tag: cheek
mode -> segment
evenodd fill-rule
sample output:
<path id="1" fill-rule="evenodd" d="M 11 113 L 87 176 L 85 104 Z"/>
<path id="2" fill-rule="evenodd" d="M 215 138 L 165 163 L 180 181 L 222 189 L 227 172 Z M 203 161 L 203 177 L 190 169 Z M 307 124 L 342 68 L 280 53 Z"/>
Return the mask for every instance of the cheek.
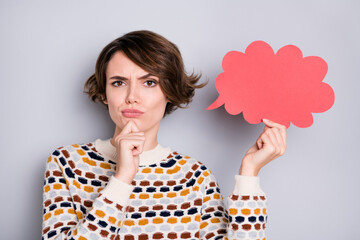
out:
<path id="1" fill-rule="evenodd" d="M 118 123 L 121 118 L 121 113 L 118 108 L 119 107 L 117 101 L 119 100 L 117 99 L 113 99 L 110 97 L 107 99 L 108 103 L 108 111 L 110 116 L 114 123 Z"/>

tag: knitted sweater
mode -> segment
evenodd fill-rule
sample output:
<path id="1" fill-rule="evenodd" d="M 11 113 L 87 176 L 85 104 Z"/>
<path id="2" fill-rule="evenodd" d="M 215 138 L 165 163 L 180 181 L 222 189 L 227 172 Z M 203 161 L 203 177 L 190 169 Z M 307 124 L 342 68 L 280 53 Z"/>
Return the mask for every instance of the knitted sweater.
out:
<path id="1" fill-rule="evenodd" d="M 140 163 L 138 171 L 131 185 L 125 183 L 115 178 L 116 162 L 116 148 L 110 143 L 110 139 L 104 140 L 99 139 L 86 144 L 77 144 L 59 147 L 48 157 L 44 181 L 42 239 L 77 239 L 81 240 L 112 239 L 138 240 L 156 239 L 265 239 L 265 225 L 267 220 L 266 209 L 266 200 L 264 192 L 260 189 L 258 177 L 235 175 L 235 184 L 233 192 L 227 199 L 225 204 L 215 177 L 205 165 L 191 157 L 177 152 L 158 144 L 155 148 L 140 154 Z"/>

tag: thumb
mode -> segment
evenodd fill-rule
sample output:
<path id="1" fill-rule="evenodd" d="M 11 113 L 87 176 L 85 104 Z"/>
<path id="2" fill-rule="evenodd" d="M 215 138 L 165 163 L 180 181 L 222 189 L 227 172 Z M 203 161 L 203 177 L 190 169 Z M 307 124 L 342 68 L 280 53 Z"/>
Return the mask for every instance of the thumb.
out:
<path id="1" fill-rule="evenodd" d="M 131 128 L 132 132 L 140 132 L 139 128 L 138 127 L 134 121 L 131 121 Z"/>
<path id="2" fill-rule="evenodd" d="M 261 139 L 262 138 L 259 138 L 256 143 L 259 149 L 261 149 L 263 145 L 263 143 Z"/>
<path id="3" fill-rule="evenodd" d="M 124 134 L 131 133 L 132 126 L 131 121 L 128 121 L 124 127 L 121 131 L 119 135 Z"/>

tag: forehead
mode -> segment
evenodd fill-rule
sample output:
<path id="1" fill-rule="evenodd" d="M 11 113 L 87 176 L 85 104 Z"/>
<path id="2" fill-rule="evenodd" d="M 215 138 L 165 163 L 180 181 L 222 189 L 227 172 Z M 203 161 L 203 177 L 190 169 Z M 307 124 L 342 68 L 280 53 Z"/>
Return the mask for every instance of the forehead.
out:
<path id="1" fill-rule="evenodd" d="M 117 51 L 119 52 L 114 53 L 110 60 L 109 60 L 106 71 L 107 75 L 112 74 L 124 74 L 122 75 L 136 74 L 136 75 L 140 74 L 145 75 L 143 74 L 149 73 L 143 69 L 136 64 L 127 57 L 122 51 Z"/>

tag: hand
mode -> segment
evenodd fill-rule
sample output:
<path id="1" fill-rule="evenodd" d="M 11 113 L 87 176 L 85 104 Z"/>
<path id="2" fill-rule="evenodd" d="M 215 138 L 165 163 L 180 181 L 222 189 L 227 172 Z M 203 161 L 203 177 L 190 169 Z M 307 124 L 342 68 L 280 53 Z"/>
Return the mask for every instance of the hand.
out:
<path id="1" fill-rule="evenodd" d="M 134 122 L 130 120 L 124 127 L 120 133 L 120 134 L 116 136 L 114 140 L 116 145 L 117 163 L 115 177 L 120 180 L 130 185 L 137 172 L 139 164 L 139 154 L 143 152 L 143 148 L 145 140 L 144 132 L 140 132 L 138 128 Z"/>
<path id="2" fill-rule="evenodd" d="M 271 161 L 278 157 L 284 155 L 286 148 L 286 126 L 264 119 L 263 121 L 265 124 L 264 131 L 260 135 L 256 142 L 248 151 L 245 155 L 242 162 L 239 172 L 240 175 L 257 176 L 261 168 Z"/>

